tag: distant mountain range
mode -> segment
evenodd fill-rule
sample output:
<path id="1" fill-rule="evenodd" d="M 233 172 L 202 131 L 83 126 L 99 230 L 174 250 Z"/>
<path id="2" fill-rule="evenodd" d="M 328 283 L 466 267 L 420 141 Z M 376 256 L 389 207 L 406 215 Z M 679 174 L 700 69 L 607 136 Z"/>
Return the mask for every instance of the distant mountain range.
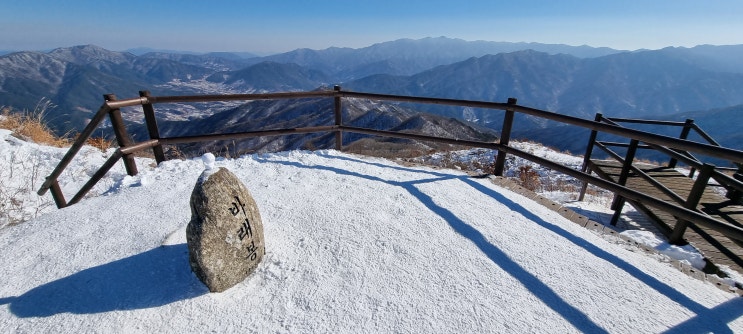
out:
<path id="1" fill-rule="evenodd" d="M 600 57 L 583 59 L 568 55 L 551 55 L 530 50 L 472 58 L 449 65 L 440 66 L 411 76 L 376 75 L 345 83 L 343 87 L 355 90 L 383 93 L 492 101 L 504 101 L 509 97 L 516 97 L 521 104 L 557 112 L 584 117 L 591 117 L 598 111 L 608 115 L 642 117 L 663 115 L 692 110 L 723 107 L 743 103 L 743 73 L 719 72 L 703 68 L 680 53 L 670 49 L 663 50 L 632 53 L 621 53 Z M 489 120 L 487 115 L 477 115 L 479 119 Z"/>
<path id="2" fill-rule="evenodd" d="M 172 80 L 188 80 L 192 77 L 200 78 L 215 72 L 203 66 L 196 66 L 171 60 L 155 60 L 151 58 L 135 56 L 129 53 L 113 52 L 94 46 L 77 46 L 73 47 L 56 49 L 48 53 L 28 52 L 18 52 L 0 57 L 0 104 L 21 109 L 32 110 L 41 98 L 49 98 L 57 107 L 49 120 L 56 129 L 62 132 L 81 128 L 92 114 L 103 103 L 102 94 L 113 93 L 129 97 L 136 95 L 139 90 L 154 87 L 159 94 L 176 94 L 184 92 L 160 86 Z"/>
<path id="3" fill-rule="evenodd" d="M 356 49 L 348 48 L 330 48 L 322 50 L 300 49 L 285 53 L 252 59 L 251 62 L 270 61 L 282 63 L 292 63 L 322 71 L 334 78 L 337 83 L 376 74 L 411 75 L 441 65 L 451 64 L 473 57 L 525 50 L 534 50 L 551 54 L 569 54 L 581 58 L 602 56 L 622 52 L 608 48 L 596 48 L 585 46 L 573 46 L 554 44 L 471 41 L 438 37 L 439 38 L 409 39 L 401 39 L 395 41 L 375 44 L 368 47 Z"/>
<path id="4" fill-rule="evenodd" d="M 212 53 L 198 54 L 140 50 L 133 52 L 115 52 L 91 45 L 61 48 L 46 52 L 16 52 L 0 56 L 0 106 L 11 106 L 19 110 L 31 109 L 44 97 L 57 105 L 48 119 L 59 132 L 81 128 L 102 102 L 102 94 L 115 93 L 121 98 L 135 97 L 138 90 L 150 90 L 153 95 L 240 93 L 311 90 L 340 83 L 344 89 L 368 92 L 504 102 L 509 97 L 517 97 L 519 104 L 590 119 L 597 112 L 616 117 L 661 118 L 685 114 L 694 115 L 701 120 L 713 114 L 709 121 L 725 119 L 724 123 L 715 123 L 708 131 L 725 138 L 721 140 L 736 147 L 741 145 L 734 130 L 717 131 L 718 124 L 741 124 L 743 116 L 739 106 L 743 104 L 743 45 L 645 50 L 629 52 L 605 48 L 527 43 L 471 42 L 440 37 L 415 40 L 405 39 L 377 44 L 364 48 L 331 48 L 323 50 L 302 49 L 261 58 L 250 54 Z M 251 108 L 260 105 L 268 110 L 276 110 L 283 102 L 252 103 L 236 109 L 234 105 L 174 105 L 156 107 L 162 120 L 191 120 L 176 127 L 186 130 L 210 128 L 208 123 L 235 112 L 258 112 Z M 393 113 L 416 109 L 430 113 L 427 124 L 435 123 L 433 113 L 447 119 L 453 117 L 499 131 L 503 112 L 451 107 L 390 104 L 384 110 Z M 536 139 L 557 148 L 574 149 L 557 125 L 527 117 L 518 117 L 514 130 L 516 134 Z M 277 112 L 259 124 L 283 124 L 287 113 Z M 410 120 L 410 114 L 404 117 L 390 116 L 400 125 Z M 293 143 L 284 147 L 297 147 L 303 144 Z M 384 119 L 377 116 L 368 119 Z"/>
<path id="5" fill-rule="evenodd" d="M 185 51 L 161 49 L 157 49 L 142 47 L 137 48 L 132 48 L 123 51 L 132 54 L 139 56 L 147 54 L 156 54 L 158 53 L 163 54 L 184 55 L 188 55 L 212 57 L 224 58 L 233 59 L 247 59 L 252 58 L 259 57 L 259 55 L 254 53 L 248 52 L 211 52 L 205 53 L 199 52 Z"/>
<path id="6" fill-rule="evenodd" d="M 305 90 L 312 90 L 321 85 L 328 85 L 332 83 L 332 79 L 322 71 L 312 69 L 292 63 L 281 63 L 270 61 L 265 61 L 239 70 L 219 72 L 206 77 L 206 80 L 213 83 L 220 83 L 246 91 L 256 90 L 263 91 L 282 91 Z"/>

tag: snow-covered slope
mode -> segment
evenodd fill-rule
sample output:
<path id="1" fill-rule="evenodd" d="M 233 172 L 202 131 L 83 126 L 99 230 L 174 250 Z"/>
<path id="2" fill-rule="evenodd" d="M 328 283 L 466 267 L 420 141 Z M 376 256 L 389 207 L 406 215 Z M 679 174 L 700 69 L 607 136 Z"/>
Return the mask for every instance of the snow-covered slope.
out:
<path id="1" fill-rule="evenodd" d="M 0 229 L 0 332 L 330 332 L 334 333 L 381 332 L 654 332 L 743 331 L 743 298 L 687 276 L 670 265 L 635 252 L 569 222 L 560 215 L 484 179 L 476 179 L 455 171 L 403 167 L 385 160 L 358 157 L 334 151 L 298 152 L 246 156 L 232 160 L 217 159 L 216 166 L 229 168 L 247 185 L 259 206 L 265 227 L 267 255 L 254 275 L 224 293 L 211 294 L 190 271 L 184 229 L 190 218 L 189 195 L 204 166 L 200 160 L 168 161 L 156 166 L 140 159 L 140 175 L 130 178 L 116 169 L 98 192 L 104 193 L 62 210 L 54 210 L 25 223 Z"/>
<path id="2" fill-rule="evenodd" d="M 40 145 L 22 140 L 14 136 L 10 130 L 0 129 L 0 228 L 25 221 L 56 209 L 51 195 L 40 197 L 35 193 L 47 177 L 65 154 L 69 148 L 59 148 Z M 68 195 L 68 199 L 79 189 L 108 158 L 108 154 L 90 146 L 84 146 L 70 165 L 63 173 L 59 180 L 60 186 Z M 102 193 L 114 187 L 117 180 L 121 180 L 126 174 L 123 166 L 116 166 L 109 175 L 100 182 L 91 192 L 92 197 Z"/>

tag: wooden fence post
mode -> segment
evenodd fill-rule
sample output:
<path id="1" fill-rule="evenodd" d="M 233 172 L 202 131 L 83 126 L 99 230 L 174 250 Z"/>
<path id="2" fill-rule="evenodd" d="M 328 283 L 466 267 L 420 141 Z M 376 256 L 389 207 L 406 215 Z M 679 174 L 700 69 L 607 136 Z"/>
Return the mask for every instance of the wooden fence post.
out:
<path id="1" fill-rule="evenodd" d="M 133 145 L 132 144 L 125 127 L 119 108 L 109 110 L 109 115 L 118 145 L 122 148 Z M 124 165 L 128 175 L 133 176 L 138 174 L 136 163 L 132 154 L 130 153 L 123 156 Z M 105 101 L 116 101 L 117 99 L 114 94 L 106 94 L 104 97 Z"/>
<path id="2" fill-rule="evenodd" d="M 515 113 L 512 109 L 508 108 L 505 111 L 504 121 L 501 133 L 500 144 L 508 146 L 510 139 L 510 137 Z M 495 162 L 493 174 L 497 176 L 502 176 L 504 169 L 506 156 L 506 152 L 498 150 L 497 156 Z M 518 102 L 516 98 L 508 98 L 507 104 L 514 105 Z"/>
<path id="3" fill-rule="evenodd" d="M 735 189 L 731 189 L 726 192 L 726 197 L 734 201 L 739 202 L 740 202 L 743 197 L 743 192 L 740 191 Z M 743 182 L 743 165 L 739 165 L 738 170 L 733 174 L 733 178 L 736 180 Z"/>
<path id="4" fill-rule="evenodd" d="M 584 156 L 584 160 L 581 169 L 582 172 L 587 172 L 594 145 L 595 143 L 598 131 L 592 130 L 590 135 L 588 144 Z M 587 190 L 588 182 L 583 181 L 578 201 L 583 201 Z M 603 117 L 602 113 L 597 113 L 594 120 L 596 122 L 601 122 Z"/>
<path id="5" fill-rule="evenodd" d="M 627 180 L 630 172 L 639 143 L 639 141 L 635 139 L 632 139 L 626 153 L 624 164 L 617 183 L 622 186 L 625 186 Z M 611 209 L 615 210 L 613 217 L 612 215 L 611 225 L 615 227 L 621 215 L 621 212 L 625 203 L 625 199 L 619 195 L 615 195 L 615 197 L 611 207 Z"/>
<path id="6" fill-rule="evenodd" d="M 147 103 L 142 105 L 144 115 L 150 139 L 160 139 L 159 130 L 155 116 L 154 112 L 154 108 L 151 103 Z M 166 160 L 162 146 L 163 145 L 158 144 L 152 148 L 157 164 L 161 163 L 161 162 Z M 151 96 L 149 91 L 140 91 L 139 93 L 140 97 L 149 97 Z"/>
<path id="7" fill-rule="evenodd" d="M 342 122 L 342 103 L 340 94 L 334 97 L 334 105 L 335 125 L 339 127 L 343 125 Z M 343 134 L 341 129 L 337 129 L 335 132 L 335 146 L 337 151 L 342 151 L 342 138 Z M 334 85 L 334 91 L 338 93 L 342 90 L 340 85 Z"/>
<path id="8" fill-rule="evenodd" d="M 64 195 L 61 189 L 57 180 L 54 180 L 52 183 L 50 188 L 53 199 L 58 209 L 59 209 L 63 208 L 67 206 L 67 203 L 64 197 Z"/>
<path id="9" fill-rule="evenodd" d="M 690 131 L 694 125 L 694 120 L 692 119 L 686 119 L 685 123 L 682 130 L 679 138 L 684 140 L 688 138 Z M 671 168 L 675 168 L 677 164 L 677 159 L 673 158 L 672 157 L 669 161 L 668 167 Z"/>
<path id="10" fill-rule="evenodd" d="M 693 185 L 684 207 L 691 210 L 696 210 L 709 180 L 716 166 L 706 163 L 699 169 L 699 174 Z M 676 245 L 685 244 L 683 236 L 688 226 L 688 221 L 682 219 L 678 219 L 669 238 L 669 243 Z"/>

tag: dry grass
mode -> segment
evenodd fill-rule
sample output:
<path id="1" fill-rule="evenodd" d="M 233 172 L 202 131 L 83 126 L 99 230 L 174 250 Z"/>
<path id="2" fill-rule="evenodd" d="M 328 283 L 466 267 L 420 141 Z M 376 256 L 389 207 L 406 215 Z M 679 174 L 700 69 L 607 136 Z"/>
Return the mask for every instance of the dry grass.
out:
<path id="1" fill-rule="evenodd" d="M 41 162 L 38 157 L 20 151 L 9 154 L 9 166 L 0 171 L 0 227 L 18 224 L 35 217 L 45 208 L 53 205 L 49 197 L 41 197 L 29 196 L 41 180 Z M 42 99 L 33 112 L 19 112 L 7 107 L 0 107 L 0 128 L 12 131 L 14 136 L 23 140 L 45 145 L 61 147 L 69 145 L 69 138 L 57 136 L 47 125 L 44 118 L 46 114 L 53 106 L 48 100 Z M 30 174 L 28 178 L 23 179 L 17 174 L 21 169 Z"/>
<path id="2" fill-rule="evenodd" d="M 103 152 L 105 152 L 110 148 L 114 147 L 114 143 L 113 140 L 109 140 L 105 138 L 101 137 L 91 137 L 87 139 L 86 144 L 94 147 L 97 148 Z"/>
<path id="3" fill-rule="evenodd" d="M 49 110 L 54 107 L 49 100 L 42 99 L 33 112 L 23 111 L 25 112 L 14 112 L 10 107 L 2 107 L 2 111 L 0 114 L 0 128 L 11 130 L 17 136 L 25 140 L 41 144 L 59 147 L 69 146 L 69 139 L 65 136 L 58 136 L 47 126 L 44 118 Z"/>

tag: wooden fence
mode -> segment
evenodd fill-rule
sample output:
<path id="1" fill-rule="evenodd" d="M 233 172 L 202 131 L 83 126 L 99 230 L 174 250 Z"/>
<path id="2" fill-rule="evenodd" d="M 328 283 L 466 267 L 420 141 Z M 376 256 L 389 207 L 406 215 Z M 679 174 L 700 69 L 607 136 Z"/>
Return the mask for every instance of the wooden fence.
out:
<path id="1" fill-rule="evenodd" d="M 739 164 L 743 163 L 743 151 L 636 130 L 605 122 L 580 118 L 518 105 L 516 99 L 510 98 L 505 103 L 412 96 L 393 95 L 345 91 L 336 85 L 333 90 L 302 92 L 251 94 L 177 96 L 151 96 L 147 91 L 141 91 L 138 98 L 119 100 L 113 95 L 105 95 L 103 104 L 38 191 L 39 196 L 50 190 L 58 208 L 62 208 L 79 202 L 118 160 L 123 160 L 127 173 L 132 176 L 138 173 L 133 153 L 151 148 L 158 163 L 165 160 L 163 145 L 188 143 L 229 139 L 233 140 L 246 138 L 292 134 L 335 133 L 335 149 L 342 150 L 342 137 L 344 133 L 355 133 L 393 138 L 408 139 L 498 150 L 493 174 L 502 175 L 507 154 L 520 157 L 615 193 L 619 196 L 646 204 L 668 212 L 691 223 L 714 229 L 732 238 L 743 241 L 743 229 L 739 227 L 712 218 L 696 210 L 657 199 L 651 196 L 586 173 L 522 151 L 508 145 L 515 113 L 522 114 L 623 137 L 657 147 L 662 150 L 690 152 L 727 160 Z M 333 98 L 333 102 L 334 124 L 322 126 L 175 137 L 161 138 L 156 120 L 154 105 L 162 103 L 192 103 L 201 102 L 300 99 L 305 98 Z M 489 109 L 495 112 L 504 112 L 504 121 L 499 142 L 484 142 L 355 127 L 344 125 L 341 110 L 345 98 L 356 98 L 380 101 L 420 103 Z M 58 178 L 94 131 L 108 114 L 110 119 L 119 147 L 71 199 L 67 202 L 58 182 Z M 136 143 L 131 141 L 121 116 L 120 108 L 141 105 L 150 139 Z M 676 156 L 678 160 L 685 161 L 683 156 Z"/>

